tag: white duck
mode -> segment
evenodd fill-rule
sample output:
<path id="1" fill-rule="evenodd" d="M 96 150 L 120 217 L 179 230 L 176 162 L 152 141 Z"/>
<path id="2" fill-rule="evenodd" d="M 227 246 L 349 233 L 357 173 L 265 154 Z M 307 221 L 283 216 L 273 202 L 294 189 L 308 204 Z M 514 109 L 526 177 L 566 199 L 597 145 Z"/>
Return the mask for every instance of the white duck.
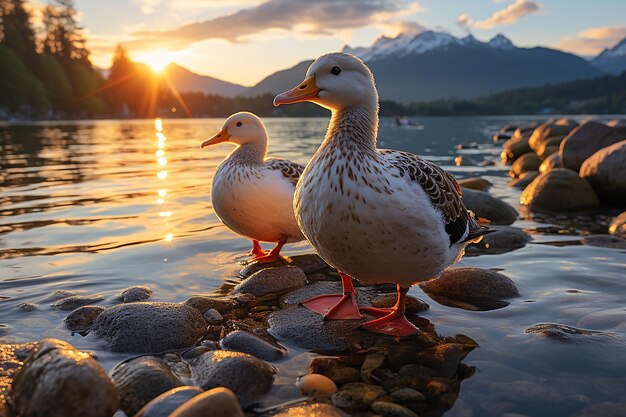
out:
<path id="1" fill-rule="evenodd" d="M 280 256 L 280 251 L 284 244 L 303 240 L 304 238 L 296 222 L 293 210 L 293 196 L 296 184 L 304 168 L 303 166 L 284 159 L 266 159 L 268 136 L 264 124 L 256 115 L 246 112 L 241 112 L 232 115 L 226 120 L 221 130 L 214 136 L 201 144 L 202 148 L 224 142 L 229 142 L 239 145 L 218 167 L 212 182 L 212 204 L 217 215 L 224 224 L 235 232 L 252 240 L 253 246 L 250 255 L 255 256 L 251 261 L 268 262 L 276 261 Z M 259 241 L 277 243 L 276 247 L 269 252 L 262 251 Z"/>
<path id="2" fill-rule="evenodd" d="M 381 317 L 360 326 L 371 331 L 398 336 L 406 336 L 417 333 L 418 329 L 405 318 L 405 295 L 412 284 L 437 277 L 442 271 L 461 257 L 468 242 L 481 238 L 489 230 L 480 226 L 461 201 L 461 190 L 453 177 L 438 166 L 411 153 L 377 148 L 378 112 L 378 96 L 373 76 L 367 66 L 358 58 L 350 54 L 334 53 L 319 57 L 308 69 L 305 80 L 294 88 L 278 95 L 274 100 L 275 105 L 309 101 L 332 110 L 332 116 L 325 140 L 303 172 L 294 197 L 294 208 L 300 228 L 321 257 L 341 273 L 343 288 L 343 295 L 323 295 L 304 302 L 305 306 L 331 319 L 361 318 L 355 299 L 355 292 L 350 276 L 364 283 L 397 283 L 398 297 L 396 305 L 390 309 L 364 308 L 360 310 Z"/>

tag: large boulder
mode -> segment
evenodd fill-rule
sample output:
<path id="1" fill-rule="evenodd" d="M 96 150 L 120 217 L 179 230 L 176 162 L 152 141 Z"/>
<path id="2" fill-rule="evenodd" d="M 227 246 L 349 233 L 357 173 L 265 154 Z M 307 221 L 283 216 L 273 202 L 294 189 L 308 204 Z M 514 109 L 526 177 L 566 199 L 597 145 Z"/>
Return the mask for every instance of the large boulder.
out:
<path id="1" fill-rule="evenodd" d="M 572 119 L 560 119 L 555 121 L 551 120 L 547 121 L 536 128 L 529 139 L 529 147 L 536 152 L 539 152 L 540 148 L 551 138 L 557 137 L 561 136 L 561 141 L 564 136 L 570 133 L 579 124 Z"/>
<path id="2" fill-rule="evenodd" d="M 541 164 L 541 159 L 534 152 L 530 152 L 521 156 L 513 163 L 509 172 L 509 176 L 513 178 L 518 178 L 522 174 L 529 171 L 537 171 Z"/>
<path id="3" fill-rule="evenodd" d="M 95 320 L 92 329 L 93 333 L 103 339 L 112 351 L 148 353 L 183 348 L 194 345 L 206 330 L 206 322 L 202 314 L 196 309 L 187 305 L 176 303 L 152 302 L 136 302 L 114 306 L 103 311 Z"/>
<path id="4" fill-rule="evenodd" d="M 602 201 L 611 204 L 626 205 L 626 139 L 615 144 L 599 150 L 583 162 L 579 173 L 581 177 L 586 179 L 590 183 L 594 190 Z"/>
<path id="5" fill-rule="evenodd" d="M 626 139 L 626 131 L 623 129 L 610 127 L 604 124 L 593 121 L 590 121 L 581 125 L 570 133 L 561 143 L 559 153 L 563 167 L 578 172 L 583 162 L 597 151 L 601 149 Z"/>
<path id="6" fill-rule="evenodd" d="M 512 223 L 517 219 L 518 213 L 514 208 L 505 202 L 485 192 L 464 188 L 462 191 L 462 199 L 467 208 L 473 211 L 477 216 L 485 218 L 489 220 L 494 224 L 508 225 Z"/>
<path id="7" fill-rule="evenodd" d="M 561 143 L 567 135 L 560 135 L 558 136 L 553 136 L 548 138 L 544 141 L 540 143 L 535 151 L 542 160 L 553 154 L 558 152 Z"/>
<path id="8" fill-rule="evenodd" d="M 600 203 L 592 188 L 586 180 L 579 177 L 576 173 L 567 169 L 559 168 L 540 175 L 531 182 L 523 192 L 520 198 L 520 203 L 533 211 L 555 212 L 572 211 L 579 211 L 598 207 Z"/>
<path id="9" fill-rule="evenodd" d="M 111 417 L 118 408 L 119 402 L 116 388 L 104 370 L 89 353 L 81 352 L 66 342 L 53 339 L 39 341 L 24 362 L 23 366 L 15 373 L 12 385 L 12 400 L 15 412 L 22 417 Z"/>

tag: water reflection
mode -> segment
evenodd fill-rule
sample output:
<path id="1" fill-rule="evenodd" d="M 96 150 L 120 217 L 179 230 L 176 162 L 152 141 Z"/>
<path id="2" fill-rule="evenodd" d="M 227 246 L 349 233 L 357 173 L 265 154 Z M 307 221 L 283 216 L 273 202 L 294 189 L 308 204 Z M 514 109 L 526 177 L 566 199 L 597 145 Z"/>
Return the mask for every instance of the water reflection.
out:
<path id="1" fill-rule="evenodd" d="M 168 173 L 165 167 L 168 162 L 166 158 L 165 145 L 167 138 L 163 132 L 164 126 L 163 121 L 158 118 L 154 120 L 155 135 L 157 139 L 157 149 L 155 152 L 157 165 L 164 168 L 157 173 L 157 176 L 160 181 L 165 181 L 168 177 Z M 167 183 L 161 183 L 157 186 L 161 187 L 157 191 L 158 198 L 157 198 L 156 203 L 160 210 L 159 215 L 162 218 L 166 219 L 163 228 L 166 232 L 164 236 L 163 240 L 170 243 L 174 237 L 173 233 L 170 231 L 172 226 L 168 220 L 172 215 L 172 211 L 163 211 L 163 207 L 166 203 L 167 189 Z"/>

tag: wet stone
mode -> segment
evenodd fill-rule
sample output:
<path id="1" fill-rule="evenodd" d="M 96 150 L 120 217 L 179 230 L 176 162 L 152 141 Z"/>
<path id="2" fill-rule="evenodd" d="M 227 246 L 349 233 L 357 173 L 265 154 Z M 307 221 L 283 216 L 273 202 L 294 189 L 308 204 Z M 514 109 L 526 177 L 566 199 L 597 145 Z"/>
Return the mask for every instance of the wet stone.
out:
<path id="1" fill-rule="evenodd" d="M 593 341 L 614 340 L 617 336 L 614 334 L 591 330 L 584 329 L 566 325 L 551 323 L 540 323 L 532 326 L 526 329 L 526 333 L 539 335 L 550 339 L 565 342 L 576 343 L 580 343 L 588 341 Z"/>
<path id="2" fill-rule="evenodd" d="M 152 290 L 146 286 L 133 286 L 123 290 L 119 296 L 119 300 L 124 303 L 136 302 L 140 301 L 144 301 L 150 298 L 153 294 Z"/>
<path id="3" fill-rule="evenodd" d="M 233 391 L 244 409 L 250 407 L 256 403 L 260 397 L 267 393 L 272 386 L 277 371 L 271 365 L 253 356 L 243 353 L 220 350 L 205 353 L 189 362 L 193 378 L 200 387 L 206 390 L 218 387 L 225 387 Z"/>
<path id="4" fill-rule="evenodd" d="M 401 388 L 391 392 L 391 397 L 396 401 L 400 403 L 412 403 L 424 401 L 426 400 L 426 397 L 420 392 L 416 390 L 409 388 Z"/>
<path id="5" fill-rule="evenodd" d="M 540 173 L 539 171 L 528 171 L 521 174 L 515 179 L 509 181 L 508 185 L 515 188 L 521 189 L 525 189 Z"/>
<path id="6" fill-rule="evenodd" d="M 84 306 L 78 308 L 70 313 L 63 321 L 64 325 L 72 332 L 82 332 L 90 329 L 96 319 L 106 308 L 99 306 Z"/>
<path id="7" fill-rule="evenodd" d="M 121 408 L 128 414 L 132 416 L 152 400 L 161 394 L 172 389 L 183 385 L 176 375 L 174 375 L 170 369 L 160 358 L 152 356 L 142 356 L 119 364 L 112 372 L 112 379 L 118 388 L 121 404 Z"/>
<path id="8" fill-rule="evenodd" d="M 207 346 L 197 346 L 186 350 L 181 354 L 181 358 L 187 361 L 188 361 L 197 357 L 207 352 L 214 350 Z"/>
<path id="9" fill-rule="evenodd" d="M 337 384 L 325 375 L 311 373 L 300 377 L 296 380 L 296 385 L 302 394 L 309 396 L 316 397 L 320 396 L 329 397 L 337 391 Z"/>
<path id="10" fill-rule="evenodd" d="M 474 267 L 461 267 L 457 268 L 450 268 L 443 272 L 439 278 L 420 284 L 424 291 L 452 298 L 478 298 L 495 299 L 511 297 L 519 295 L 518 289 L 513 281 L 504 275 L 491 270 Z"/>
<path id="11" fill-rule="evenodd" d="M 385 417 L 418 417 L 416 413 L 405 407 L 401 405 L 383 401 L 376 401 L 371 404 L 371 409 L 376 413 Z"/>
<path id="12" fill-rule="evenodd" d="M 367 410 L 372 403 L 377 399 L 387 394 L 385 390 L 381 387 L 376 385 L 372 385 L 357 382 L 344 385 L 341 389 L 332 396 L 332 404 L 343 409 L 356 410 Z"/>
<path id="13" fill-rule="evenodd" d="M 38 305 L 34 303 L 21 303 L 16 306 L 17 310 L 18 309 L 25 312 L 29 312 L 34 311 L 38 309 Z"/>
<path id="14" fill-rule="evenodd" d="M 282 267 L 288 265 L 289 261 L 285 258 L 281 257 L 277 261 L 270 263 L 251 262 L 239 271 L 239 274 L 244 277 L 248 277 L 264 269 L 271 268 Z"/>
<path id="15" fill-rule="evenodd" d="M 341 386 L 347 383 L 354 382 L 361 382 L 361 371 L 355 368 L 346 366 L 335 366 L 327 369 L 321 373 L 331 379 L 337 386 Z"/>
<path id="16" fill-rule="evenodd" d="M 408 295 L 405 300 L 405 305 L 407 314 L 416 314 L 425 311 L 429 309 L 429 305 L 423 301 L 412 296 Z M 371 301 L 372 306 L 378 308 L 390 308 L 395 305 L 397 299 L 397 295 L 395 292 L 390 294 L 383 294 L 378 296 Z"/>
<path id="17" fill-rule="evenodd" d="M 181 304 L 175 303 L 140 302 L 123 304 L 108 308 L 99 315 L 94 322 L 92 332 L 107 342 L 110 350 L 126 352 L 158 352 L 192 346 L 204 334 L 206 327 L 206 321 L 197 309 Z"/>
<path id="18" fill-rule="evenodd" d="M 220 312 L 214 308 L 211 308 L 204 313 L 204 317 L 208 324 L 217 324 L 223 322 L 224 319 Z"/>
<path id="19" fill-rule="evenodd" d="M 233 291 L 235 294 L 240 293 L 250 293 L 257 297 L 272 294 L 282 293 L 291 290 L 302 287 L 306 284 L 306 277 L 302 269 L 292 266 L 282 266 L 284 267 L 268 268 L 258 271 L 236 286 Z"/>
<path id="20" fill-rule="evenodd" d="M 626 240 L 616 236 L 606 235 L 592 235 L 586 236 L 582 239 L 583 244 L 590 246 L 618 249 L 626 249 Z"/>
<path id="21" fill-rule="evenodd" d="M 316 254 L 305 254 L 301 255 L 297 255 L 289 257 L 289 265 L 299 267 L 307 275 L 315 273 L 325 269 L 329 267 L 327 263 L 323 260 Z"/>
<path id="22" fill-rule="evenodd" d="M 246 331 L 237 330 L 230 333 L 220 341 L 222 349 L 247 353 L 263 360 L 272 361 L 279 359 L 285 354 L 284 350 Z"/>
<path id="23" fill-rule="evenodd" d="M 346 413 L 330 404 L 320 403 L 316 403 L 314 404 L 308 404 L 289 408 L 274 415 L 274 417 L 349 417 Z"/>
<path id="24" fill-rule="evenodd" d="M 93 304 L 103 300 L 104 298 L 98 295 L 88 296 L 73 295 L 59 300 L 52 304 L 52 307 L 59 310 L 69 311 L 74 310 L 82 306 Z"/>
<path id="25" fill-rule="evenodd" d="M 222 417 L 244 417 L 244 413 L 239 404 L 236 396 L 231 390 L 222 387 L 218 387 L 198 395 L 182 405 L 172 413 L 169 417 L 197 417 L 201 416 Z"/>
<path id="26" fill-rule="evenodd" d="M 467 246 L 466 251 L 467 255 L 478 254 L 500 254 L 512 251 L 523 247 L 533 239 L 529 234 L 519 228 L 508 226 L 491 226 L 495 231 L 484 236 L 480 242 L 471 244 Z"/>
<path id="27" fill-rule="evenodd" d="M 508 225 L 512 223 L 517 219 L 518 215 L 517 211 L 507 203 L 502 200 L 491 195 L 485 192 L 469 189 L 463 189 L 462 198 L 464 204 L 478 216 L 490 220 L 492 224 L 499 225 Z"/>
<path id="28" fill-rule="evenodd" d="M 462 187 L 482 191 L 486 192 L 493 184 L 487 180 L 481 177 L 473 177 L 467 178 L 457 180 L 457 183 Z"/>
<path id="29" fill-rule="evenodd" d="M 223 313 L 230 310 L 236 306 L 237 302 L 231 299 L 225 298 L 220 298 L 201 296 L 192 296 L 183 303 L 183 304 L 194 308 L 199 311 L 203 314 L 209 310 L 214 309 L 221 313 Z"/>
<path id="30" fill-rule="evenodd" d="M 167 417 L 180 406 L 192 398 L 204 392 L 202 389 L 194 386 L 181 386 L 169 390 L 159 395 L 144 406 L 134 417 Z"/>

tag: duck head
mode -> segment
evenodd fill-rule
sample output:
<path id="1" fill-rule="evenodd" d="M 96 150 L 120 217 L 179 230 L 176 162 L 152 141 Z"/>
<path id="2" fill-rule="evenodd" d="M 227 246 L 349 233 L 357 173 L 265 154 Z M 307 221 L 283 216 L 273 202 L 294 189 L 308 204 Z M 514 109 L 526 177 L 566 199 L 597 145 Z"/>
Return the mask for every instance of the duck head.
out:
<path id="1" fill-rule="evenodd" d="M 312 63 L 307 72 L 305 79 L 300 84 L 293 88 L 277 95 L 274 99 L 274 105 L 288 104 L 306 101 L 312 102 L 334 111 L 355 107 L 370 106 L 377 106 L 378 98 L 373 75 L 367 66 L 360 59 L 353 55 L 344 53 L 331 53 L 320 57 Z"/>
<path id="2" fill-rule="evenodd" d="M 224 142 L 229 142 L 240 145 L 255 144 L 265 146 L 267 142 L 267 132 L 263 122 L 255 114 L 247 112 L 240 112 L 232 115 L 225 121 L 221 130 L 211 138 L 202 142 L 201 147 L 202 148 Z"/>

